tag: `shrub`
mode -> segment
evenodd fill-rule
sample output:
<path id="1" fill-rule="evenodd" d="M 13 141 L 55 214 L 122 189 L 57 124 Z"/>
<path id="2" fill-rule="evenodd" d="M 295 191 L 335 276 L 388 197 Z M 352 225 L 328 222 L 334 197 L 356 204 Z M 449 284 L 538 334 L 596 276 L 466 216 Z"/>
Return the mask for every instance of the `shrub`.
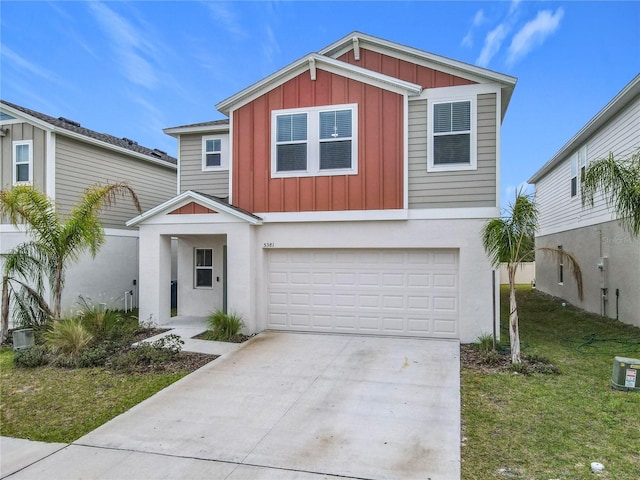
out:
<path id="1" fill-rule="evenodd" d="M 96 340 L 111 340 L 132 334 L 137 328 L 137 320 L 130 315 L 126 317 L 117 311 L 105 308 L 102 304 L 91 304 L 89 300 L 81 297 L 80 304 L 82 308 L 78 316 L 87 330 L 91 332 Z"/>
<path id="2" fill-rule="evenodd" d="M 493 342 L 493 336 L 490 334 L 484 333 L 486 334 L 481 334 L 478 338 L 477 343 L 479 351 L 485 353 L 489 352 L 494 351 Z M 500 350 L 500 346 L 499 342 L 496 342 L 496 350 Z"/>
<path id="3" fill-rule="evenodd" d="M 14 351 L 13 363 L 18 367 L 27 368 L 34 368 L 48 364 L 50 359 L 48 349 L 43 345 L 36 345 L 29 348 Z"/>
<path id="4" fill-rule="evenodd" d="M 244 326 L 244 324 L 240 315 L 233 313 L 226 313 L 221 310 L 217 310 L 208 316 L 207 321 L 211 335 L 209 335 L 210 340 L 223 341 L 231 341 L 240 335 L 241 331 Z"/>
<path id="5" fill-rule="evenodd" d="M 93 339 L 93 335 L 86 329 L 79 319 L 62 319 L 54 322 L 51 328 L 44 336 L 47 345 L 56 353 L 72 356 L 77 358 L 87 347 Z"/>
<path id="6" fill-rule="evenodd" d="M 80 356 L 77 363 L 80 368 L 87 368 L 100 366 L 104 366 L 112 352 L 106 344 L 100 344 L 94 347 L 86 349 Z"/>

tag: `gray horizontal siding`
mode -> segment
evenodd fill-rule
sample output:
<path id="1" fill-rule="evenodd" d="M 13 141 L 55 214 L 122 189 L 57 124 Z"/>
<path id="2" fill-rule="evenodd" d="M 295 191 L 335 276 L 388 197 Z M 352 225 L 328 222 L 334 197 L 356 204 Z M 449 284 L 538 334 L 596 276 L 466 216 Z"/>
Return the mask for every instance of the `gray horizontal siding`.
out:
<path id="1" fill-rule="evenodd" d="M 496 94 L 484 94 L 477 97 L 477 170 L 450 172 L 427 172 L 427 141 L 428 137 L 427 118 L 427 100 L 409 101 L 409 145 L 408 149 L 409 163 L 409 208 L 491 207 L 496 205 Z"/>
<path id="2" fill-rule="evenodd" d="M 175 170 L 111 151 L 103 148 L 58 135 L 56 146 L 56 202 L 58 211 L 64 215 L 69 213 L 86 188 L 97 183 L 104 185 L 108 183 L 125 182 L 134 190 L 138 197 L 143 211 L 148 210 L 175 196 L 177 175 Z M 116 204 L 102 212 L 103 226 L 114 228 L 124 228 L 126 221 L 139 214 L 129 199 L 117 199 Z"/>
<path id="3" fill-rule="evenodd" d="M 229 174 L 228 170 L 213 171 L 202 171 L 202 139 L 203 135 L 193 134 L 195 135 L 182 135 L 180 138 L 180 188 L 181 192 L 192 190 L 211 195 L 222 197 L 227 197 L 229 193 Z"/>
<path id="4" fill-rule="evenodd" d="M 23 140 L 33 140 L 33 185 L 41 191 L 45 191 L 46 174 L 45 162 L 46 154 L 46 132 L 43 130 L 28 123 L 17 123 L 4 125 L 3 128 L 10 130 L 4 137 L 0 137 L 0 185 L 2 189 L 10 189 L 13 185 L 13 142 Z"/>

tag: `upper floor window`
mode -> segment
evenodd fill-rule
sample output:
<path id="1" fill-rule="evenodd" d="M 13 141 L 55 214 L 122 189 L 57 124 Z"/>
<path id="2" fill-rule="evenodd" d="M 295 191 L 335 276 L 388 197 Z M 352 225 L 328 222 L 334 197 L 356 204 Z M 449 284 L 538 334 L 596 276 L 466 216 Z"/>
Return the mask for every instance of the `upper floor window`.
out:
<path id="1" fill-rule="evenodd" d="M 25 140 L 21 141 L 13 141 L 13 184 L 27 184 L 32 183 L 33 177 L 33 144 L 32 140 Z"/>
<path id="2" fill-rule="evenodd" d="M 430 131 L 429 140 L 429 147 L 428 171 L 451 170 L 467 170 L 476 168 L 475 122 L 475 103 L 472 98 L 459 101 L 437 102 L 432 103 L 428 116 L 428 122 Z"/>
<path id="3" fill-rule="evenodd" d="M 301 109 L 274 111 L 272 115 L 272 177 L 291 177 L 329 175 L 357 174 L 357 104 L 326 107 L 314 107 Z"/>
<path id="4" fill-rule="evenodd" d="M 202 138 L 202 170 L 212 170 L 227 169 L 228 167 L 227 152 L 227 146 L 228 140 L 226 136 L 207 136 Z"/>
<path id="5" fill-rule="evenodd" d="M 570 185 L 571 193 L 571 197 L 575 197 L 578 192 L 578 186 L 584 179 L 586 168 L 586 147 L 582 147 L 578 152 L 571 157 L 571 181 Z M 578 180 L 578 174 L 581 177 Z"/>

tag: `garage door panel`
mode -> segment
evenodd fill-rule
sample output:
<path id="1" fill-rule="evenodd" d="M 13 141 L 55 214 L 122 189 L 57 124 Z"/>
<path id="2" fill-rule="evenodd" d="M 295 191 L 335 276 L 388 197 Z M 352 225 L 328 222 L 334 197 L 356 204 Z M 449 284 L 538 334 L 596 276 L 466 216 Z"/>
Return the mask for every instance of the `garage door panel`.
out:
<path id="1" fill-rule="evenodd" d="M 269 328 L 331 332 L 344 332 L 415 336 L 456 337 L 458 332 L 458 266 L 457 251 L 420 250 L 269 250 L 267 303 Z"/>

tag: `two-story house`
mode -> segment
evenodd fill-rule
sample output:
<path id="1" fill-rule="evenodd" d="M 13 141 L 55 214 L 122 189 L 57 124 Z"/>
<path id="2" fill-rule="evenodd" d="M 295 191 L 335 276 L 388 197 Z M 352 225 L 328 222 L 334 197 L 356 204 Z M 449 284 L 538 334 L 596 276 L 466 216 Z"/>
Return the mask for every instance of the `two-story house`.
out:
<path id="1" fill-rule="evenodd" d="M 616 159 L 625 159 L 640 151 L 640 74 L 630 82 L 543 166 L 528 181 L 535 185 L 535 196 L 539 211 L 539 230 L 536 236 L 536 247 L 561 248 L 572 253 L 580 264 L 583 277 L 584 300 L 579 299 L 575 282 L 563 263 L 538 251 L 536 255 L 536 287 L 543 291 L 566 300 L 582 309 L 640 326 L 640 238 L 633 236 L 621 226 L 612 207 L 608 205 L 602 191 L 596 192 L 593 206 L 582 204 L 581 177 L 589 163 L 613 153 Z"/>
<path id="2" fill-rule="evenodd" d="M 140 227 L 140 319 L 167 320 L 170 300 L 165 293 L 170 273 L 171 237 L 178 238 L 178 314 L 202 316 L 220 307 L 242 314 L 249 332 L 265 329 L 450 338 L 470 341 L 493 328 L 491 268 L 482 246 L 480 231 L 485 221 L 499 214 L 500 127 L 517 80 L 512 77 L 354 31 L 318 53 L 309 54 L 215 105 L 229 119 L 165 129 L 178 140 L 179 196 L 131 220 L 127 225 Z"/>
<path id="3" fill-rule="evenodd" d="M 177 160 L 163 151 L 147 148 L 128 138 L 119 138 L 85 128 L 77 122 L 61 117 L 54 117 L 2 100 L 0 104 L 0 187 L 5 190 L 20 184 L 31 185 L 45 193 L 55 203 L 56 211 L 63 217 L 71 211 L 86 188 L 95 184 L 126 182 L 133 188 L 145 210 L 176 195 Z M 64 312 L 76 308 L 79 295 L 90 298 L 93 303 L 105 303 L 110 307 L 122 309 L 127 291 L 127 307 L 135 306 L 137 298 L 138 266 L 138 229 L 126 227 L 126 220 L 139 213 L 128 199 L 121 199 L 101 215 L 106 236 L 106 242 L 95 258 L 86 253 L 77 263 L 71 264 L 67 272 L 62 302 Z M 0 219 L 0 253 L 5 253 L 27 239 L 23 230 L 15 227 L 6 219 Z"/>

